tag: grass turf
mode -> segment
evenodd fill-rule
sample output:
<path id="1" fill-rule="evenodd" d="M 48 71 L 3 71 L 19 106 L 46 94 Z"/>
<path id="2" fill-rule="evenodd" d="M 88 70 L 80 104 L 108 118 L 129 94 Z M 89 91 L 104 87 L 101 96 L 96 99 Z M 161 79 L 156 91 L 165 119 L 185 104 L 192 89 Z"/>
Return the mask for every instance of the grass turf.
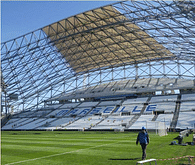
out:
<path id="1" fill-rule="evenodd" d="M 3 165 L 7 164 L 34 165 L 43 165 L 47 164 L 54 165 L 117 165 L 136 164 L 137 161 L 141 160 L 141 146 L 135 144 L 137 133 L 129 132 L 120 133 L 110 132 L 87 132 L 57 131 L 50 132 L 38 131 L 1 131 L 1 164 Z M 195 146 L 187 145 L 189 146 L 169 145 L 173 139 L 178 136 L 178 133 L 171 133 L 167 136 L 161 137 L 157 135 L 150 133 L 150 143 L 147 148 L 147 159 L 153 158 L 158 159 L 163 159 L 180 157 L 188 155 L 192 155 L 195 156 Z M 165 160 L 167 161 L 158 160 L 157 164 L 167 165 L 168 164 L 188 164 L 188 158 L 175 160 Z M 192 142 L 192 134 L 184 139 L 185 142 Z"/>

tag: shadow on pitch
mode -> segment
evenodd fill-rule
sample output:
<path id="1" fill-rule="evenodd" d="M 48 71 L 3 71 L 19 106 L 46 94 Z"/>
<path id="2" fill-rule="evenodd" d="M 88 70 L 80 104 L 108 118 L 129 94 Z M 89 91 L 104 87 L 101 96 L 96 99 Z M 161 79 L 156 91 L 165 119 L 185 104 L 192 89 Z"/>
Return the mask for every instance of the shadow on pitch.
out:
<path id="1" fill-rule="evenodd" d="M 125 159 L 121 158 L 115 159 L 110 158 L 109 160 L 140 160 L 140 158 L 130 158 L 126 159 L 125 157 Z"/>

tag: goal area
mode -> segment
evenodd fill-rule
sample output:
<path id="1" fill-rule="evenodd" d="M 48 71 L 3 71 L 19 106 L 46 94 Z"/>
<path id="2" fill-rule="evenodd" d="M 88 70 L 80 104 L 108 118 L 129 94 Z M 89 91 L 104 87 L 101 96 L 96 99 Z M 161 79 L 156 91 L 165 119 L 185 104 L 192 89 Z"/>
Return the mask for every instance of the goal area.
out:
<path id="1" fill-rule="evenodd" d="M 167 131 L 165 122 L 151 121 L 146 121 L 146 130 L 149 132 L 154 132 L 160 136 L 164 136 L 167 135 Z"/>

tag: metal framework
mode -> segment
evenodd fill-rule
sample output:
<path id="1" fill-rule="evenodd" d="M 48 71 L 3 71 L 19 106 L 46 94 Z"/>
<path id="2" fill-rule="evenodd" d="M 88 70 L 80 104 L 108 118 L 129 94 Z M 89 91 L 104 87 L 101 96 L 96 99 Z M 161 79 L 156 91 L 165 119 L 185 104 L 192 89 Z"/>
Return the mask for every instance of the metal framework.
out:
<path id="1" fill-rule="evenodd" d="M 107 82 L 125 79 L 136 79 L 141 78 L 164 77 L 195 79 L 195 1 L 126 1 L 124 2 L 119 2 L 82 13 L 65 19 L 1 44 L 1 62 L 2 100 L 11 107 L 16 110 L 22 110 L 34 107 L 38 108 L 42 106 L 45 100 L 60 94 L 65 93 L 82 88 Z"/>

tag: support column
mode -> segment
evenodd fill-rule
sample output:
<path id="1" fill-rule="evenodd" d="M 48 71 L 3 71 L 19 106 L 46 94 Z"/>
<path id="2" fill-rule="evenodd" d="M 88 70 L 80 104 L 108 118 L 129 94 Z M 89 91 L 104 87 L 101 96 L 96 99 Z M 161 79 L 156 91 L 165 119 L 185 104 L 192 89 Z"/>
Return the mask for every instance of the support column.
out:
<path id="1" fill-rule="evenodd" d="M 39 100 L 39 94 L 37 94 L 37 108 L 38 110 Z"/>
<path id="2" fill-rule="evenodd" d="M 51 88 L 51 94 L 50 98 L 52 98 L 52 85 Z M 52 100 L 51 103 L 52 105 Z"/>
<path id="3" fill-rule="evenodd" d="M 177 59 L 177 63 L 178 71 L 178 77 L 181 78 L 181 71 L 179 59 Z"/>
<path id="4" fill-rule="evenodd" d="M 135 64 L 136 72 L 135 77 L 136 81 L 139 77 L 138 74 L 138 67 L 139 69 L 138 64 Z"/>

